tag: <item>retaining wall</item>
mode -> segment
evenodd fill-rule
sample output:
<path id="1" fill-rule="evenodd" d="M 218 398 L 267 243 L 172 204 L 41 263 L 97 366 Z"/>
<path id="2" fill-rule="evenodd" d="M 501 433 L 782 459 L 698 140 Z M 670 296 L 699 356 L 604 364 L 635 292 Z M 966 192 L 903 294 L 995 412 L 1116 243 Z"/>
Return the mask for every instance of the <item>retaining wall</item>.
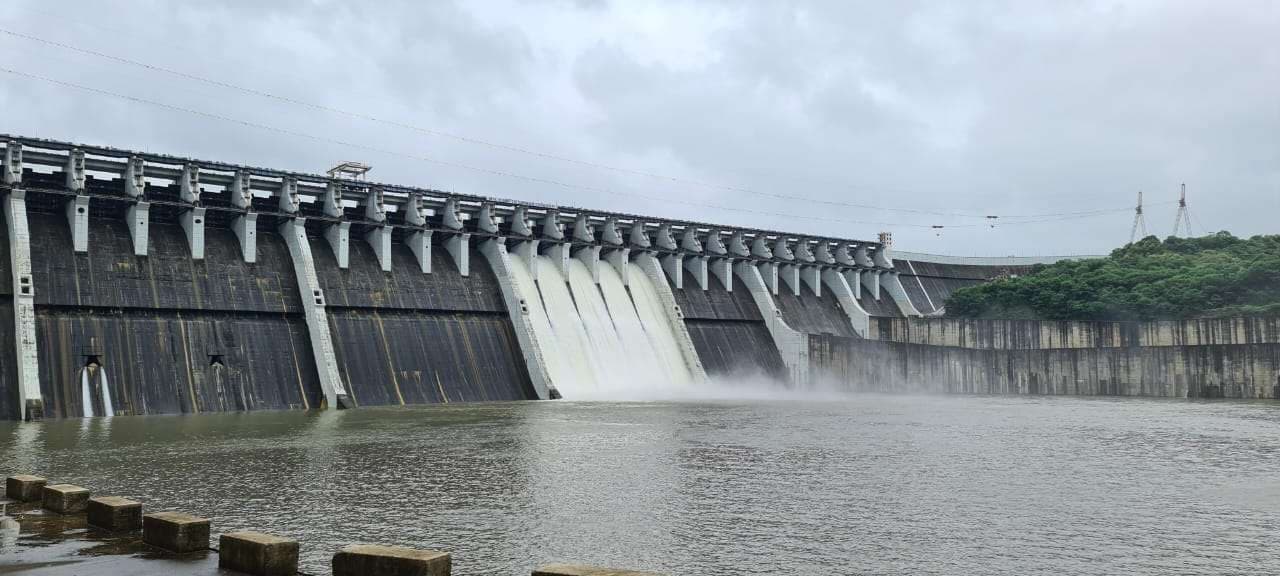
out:
<path id="1" fill-rule="evenodd" d="M 1087 322 L 1019 320 L 979 320 L 944 318 L 872 318 L 871 323 L 871 337 L 882 340 L 939 346 L 993 349 L 1033 349 L 1155 346 L 1195 346 L 1241 344 L 1280 344 L 1280 318 L 1237 317 L 1172 321 L 1132 322 Z"/>
<path id="2" fill-rule="evenodd" d="M 873 334 L 880 340 L 862 340 L 812 334 L 809 338 L 811 370 L 821 378 L 861 391 L 1005 394 L 1103 395 L 1199 398 L 1280 398 L 1280 323 L 1277 319 L 1236 318 L 1177 322 L 1127 323 L 1005 321 L 937 319 L 872 319 Z"/>

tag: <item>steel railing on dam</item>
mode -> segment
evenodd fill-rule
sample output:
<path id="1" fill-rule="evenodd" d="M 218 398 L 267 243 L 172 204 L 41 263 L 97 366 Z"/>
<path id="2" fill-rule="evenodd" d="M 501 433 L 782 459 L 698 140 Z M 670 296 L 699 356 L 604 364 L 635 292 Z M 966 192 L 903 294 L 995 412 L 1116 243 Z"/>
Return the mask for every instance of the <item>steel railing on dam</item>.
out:
<path id="1" fill-rule="evenodd" d="M 67 417 L 88 414 L 85 391 L 83 372 L 105 373 L 116 414 L 549 398 L 558 386 L 545 365 L 562 347 L 533 328 L 530 312 L 551 277 L 568 278 L 569 261 L 581 263 L 598 284 L 600 267 L 611 267 L 626 286 L 634 269 L 644 273 L 646 295 L 664 309 L 636 316 L 664 335 L 665 347 L 678 347 L 693 374 L 753 370 L 802 380 L 807 372 L 807 349 L 797 335 L 808 333 L 863 337 L 870 315 L 917 315 L 887 249 L 878 242 L 792 234 L 430 190 L 22 137 L 3 137 L 6 251 L 0 320 L 15 327 L 0 338 L 13 361 L 0 361 L 0 411 L 8 417 Z M 521 289 L 512 262 L 518 261 L 538 290 Z M 561 275 L 538 275 L 538 262 L 561 269 Z M 740 311 L 726 316 L 728 301 Z"/>

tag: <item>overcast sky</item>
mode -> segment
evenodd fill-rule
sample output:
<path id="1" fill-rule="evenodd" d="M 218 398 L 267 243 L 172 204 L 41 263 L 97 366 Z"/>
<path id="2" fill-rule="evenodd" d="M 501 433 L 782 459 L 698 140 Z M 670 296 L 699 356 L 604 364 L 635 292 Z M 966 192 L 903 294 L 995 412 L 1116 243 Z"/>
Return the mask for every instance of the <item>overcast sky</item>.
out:
<path id="1" fill-rule="evenodd" d="M 1226 229 L 1242 236 L 1280 232 L 1280 2 L 876 2 L 418 1 L 353 3 L 232 1 L 216 6 L 165 1 L 100 3 L 23 0 L 0 4 L 0 131 L 317 173 L 344 159 L 370 163 L 374 180 L 519 199 L 855 238 L 892 230 L 896 249 L 966 255 L 1103 254 L 1129 239 L 1131 210 L 1064 219 L 1059 214 L 1130 207 L 1138 190 L 1146 191 L 1149 230 L 1163 237 L 1172 231 L 1179 182 L 1186 182 L 1195 233 Z M 378 122 L 277 100 L 55 46 L 49 41 L 385 121 Z M 190 110 L 182 111 L 53 83 L 49 79 Z M 1001 215 L 993 229 L 983 215 Z"/>

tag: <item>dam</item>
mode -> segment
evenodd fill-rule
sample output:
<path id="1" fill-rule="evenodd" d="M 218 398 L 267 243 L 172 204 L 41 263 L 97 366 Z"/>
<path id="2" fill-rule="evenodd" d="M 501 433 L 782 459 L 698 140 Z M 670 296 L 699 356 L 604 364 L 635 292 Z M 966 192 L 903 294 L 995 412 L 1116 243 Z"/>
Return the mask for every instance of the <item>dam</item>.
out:
<path id="1" fill-rule="evenodd" d="M 822 384 L 848 390 L 965 393 L 1273 397 L 1280 392 L 1280 340 L 1269 329 L 1252 338 L 1129 338 L 1121 345 L 1066 346 L 1038 334 L 1069 329 L 1054 324 L 976 325 L 973 331 L 1001 330 L 1000 345 L 975 349 L 945 336 L 944 302 L 955 289 L 1026 272 L 1055 258 L 969 258 L 899 253 L 879 241 L 806 235 L 481 196 L 15 136 L 3 136 L 4 233 L 0 246 L 0 321 L 13 329 L 0 331 L 0 412 L 6 420 L 554 399 L 647 398 L 763 379 L 799 388 Z M 1162 328 L 1115 325 L 1088 328 L 1108 335 Z"/>
<path id="2" fill-rule="evenodd" d="M 593 397 L 657 387 L 695 387 L 720 376 L 758 375 L 802 385 L 809 377 L 807 333 L 863 339 L 873 317 L 905 317 L 933 311 L 917 274 L 904 283 L 887 246 L 875 241 L 800 235 L 494 198 L 15 136 L 4 136 L 4 226 L 0 262 L 0 321 L 14 327 L 0 337 L 0 414 L 13 419 L 236 411 Z"/>

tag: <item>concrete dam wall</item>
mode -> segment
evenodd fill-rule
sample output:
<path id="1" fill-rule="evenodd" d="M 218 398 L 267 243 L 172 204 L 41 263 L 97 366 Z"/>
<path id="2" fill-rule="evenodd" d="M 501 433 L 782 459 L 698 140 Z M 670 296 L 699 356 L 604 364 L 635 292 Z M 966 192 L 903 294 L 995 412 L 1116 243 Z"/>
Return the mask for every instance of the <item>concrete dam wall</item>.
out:
<path id="1" fill-rule="evenodd" d="M 604 397 L 665 386 L 700 386 L 710 377 L 768 376 L 802 384 L 809 378 L 809 335 L 856 339 L 867 336 L 872 318 L 918 316 L 887 247 L 878 242 L 798 235 L 509 200 L 20 137 L 3 137 L 3 191 L 6 235 L 0 238 L 0 322 L 13 329 L 0 331 L 0 414 L 9 419 L 274 409 L 311 409 L 442 402 Z"/>
<path id="2" fill-rule="evenodd" d="M 307 407 L 320 404 L 319 389 L 296 286 L 283 242 L 268 236 L 262 239 L 258 264 L 242 263 L 231 231 L 208 228 L 204 262 L 190 259 L 181 226 L 153 225 L 150 231 L 153 249 L 146 259 L 134 255 L 125 220 L 105 215 L 90 219 L 87 236 L 95 248 L 92 254 L 74 252 L 65 216 L 33 211 L 29 213 L 34 284 L 40 384 L 47 417 L 76 416 L 92 412 L 101 415 L 107 407 L 85 407 L 82 380 L 87 366 L 97 364 L 99 374 L 106 374 L 114 414 L 146 414 Z"/>
<path id="3" fill-rule="evenodd" d="M 1 137 L 4 145 L 3 218 L 7 234 L 0 236 L 0 323 L 13 329 L 0 330 L 0 413 L 6 418 L 68 417 L 568 398 L 616 398 L 760 377 L 806 386 L 820 379 L 836 379 L 856 389 L 995 393 L 1275 397 L 1280 326 L 1277 320 L 1244 319 L 1142 324 L 998 322 L 930 318 L 955 288 L 1029 270 L 1037 259 L 954 259 L 919 254 L 897 259 L 879 242 L 808 236 L 526 202 L 17 137 Z"/>
<path id="4" fill-rule="evenodd" d="M 808 338 L 814 372 L 856 390 L 894 392 L 1148 396 L 1184 398 L 1280 398 L 1280 318 L 1249 318 L 1123 323 L 873 318 L 873 338 L 864 340 L 818 335 Z"/>
<path id="5" fill-rule="evenodd" d="M 148 256 L 135 256 L 125 220 L 96 205 L 87 227 L 90 252 L 75 253 L 65 215 L 31 211 L 33 281 L 39 288 L 35 300 L 41 390 L 48 417 L 86 415 L 81 380 L 85 367 L 94 362 L 107 377 L 115 415 L 319 407 L 323 398 L 289 250 L 280 236 L 267 230 L 257 236 L 257 261 L 245 264 L 233 231 L 210 222 L 205 228 L 203 260 L 192 260 L 182 226 L 151 223 Z M 409 248 L 393 241 L 392 255 L 401 265 L 384 274 L 366 245 L 352 244 L 349 268 L 340 269 L 323 238 L 308 233 L 319 285 L 328 299 L 326 313 L 337 367 L 352 405 L 524 399 L 532 396 L 528 379 L 494 276 L 480 257 L 465 278 L 440 248 L 431 249 L 432 275 L 419 273 Z"/>
<path id="6" fill-rule="evenodd" d="M 993 320 L 975 320 L 954 318 L 904 319 L 875 319 L 871 337 L 882 340 L 937 346 L 990 349 L 1035 349 L 1229 345 L 1246 344 L 1280 344 L 1280 317 L 1236 317 L 1165 321 L 1132 322 Z"/>

